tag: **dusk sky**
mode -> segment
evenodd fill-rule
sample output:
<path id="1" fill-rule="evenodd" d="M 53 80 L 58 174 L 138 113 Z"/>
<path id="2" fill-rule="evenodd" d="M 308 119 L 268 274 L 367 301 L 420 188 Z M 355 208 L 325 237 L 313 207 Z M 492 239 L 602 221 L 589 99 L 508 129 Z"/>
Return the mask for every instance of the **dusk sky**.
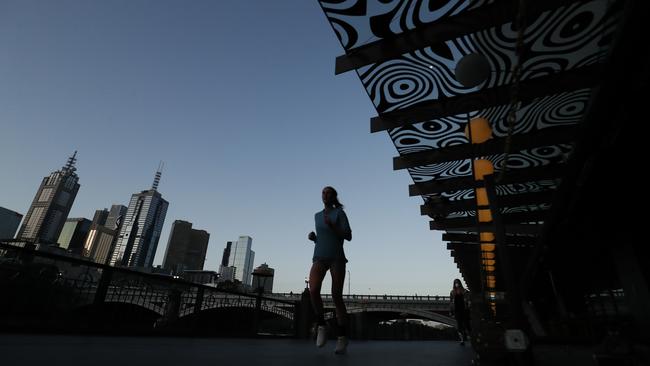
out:
<path id="1" fill-rule="evenodd" d="M 274 292 L 302 291 L 310 267 L 313 245 L 306 236 L 314 227 L 314 213 L 322 209 L 321 189 L 328 184 L 336 188 L 352 226 L 353 240 L 345 244 L 352 293 L 447 295 L 458 272 L 438 232 L 429 231 L 428 217 L 419 215 L 420 197 L 408 197 L 408 185 L 413 182 L 407 172 L 392 170 L 392 158 L 398 154 L 386 133 L 371 134 L 369 119 L 377 114 L 355 72 L 334 76 L 334 62 L 344 52 L 316 0 L 255 1 L 251 0 L 175 1 L 151 0 L 71 1 L 0 0 L 0 206 L 25 214 L 43 177 L 60 168 L 76 149 L 81 187 L 69 216 L 92 218 L 94 211 L 115 204 L 127 205 L 132 194 L 149 188 L 160 160 L 165 163 L 159 190 L 170 204 L 154 264 L 161 264 L 173 220 L 184 219 L 211 233 L 205 269 L 217 271 L 225 243 L 246 234 L 252 237 L 256 266 L 265 262 L 276 270 Z M 330 283 L 327 279 L 322 292 L 329 293 Z"/>

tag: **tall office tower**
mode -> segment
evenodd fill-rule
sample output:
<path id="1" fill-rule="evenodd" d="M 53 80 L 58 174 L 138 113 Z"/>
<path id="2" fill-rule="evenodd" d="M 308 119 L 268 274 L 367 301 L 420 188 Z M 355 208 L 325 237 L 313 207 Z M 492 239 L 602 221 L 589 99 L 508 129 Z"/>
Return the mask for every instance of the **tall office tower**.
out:
<path id="1" fill-rule="evenodd" d="M 95 262 L 105 264 L 110 257 L 121 225 L 122 218 L 127 211 L 127 207 L 120 205 L 112 205 L 110 211 L 107 209 L 96 210 L 90 229 L 83 247 L 82 255 L 93 259 Z"/>
<path id="2" fill-rule="evenodd" d="M 77 177 L 75 164 L 77 151 L 69 158 L 65 166 L 59 170 L 52 172 L 49 176 L 44 177 L 33 201 L 22 224 L 17 236 L 18 239 L 29 241 L 38 241 L 44 243 L 55 243 L 60 234 L 66 219 L 80 186 L 78 182 L 79 178 Z"/>
<path id="3" fill-rule="evenodd" d="M 85 218 L 70 218 L 66 220 L 57 242 L 61 248 L 77 253 L 81 254 L 86 238 L 91 226 L 91 221 Z"/>
<path id="4" fill-rule="evenodd" d="M 224 248 L 221 264 L 223 266 L 228 266 L 230 255 L 232 244 L 232 242 L 230 241 L 228 242 L 227 243 L 225 250 Z"/>
<path id="5" fill-rule="evenodd" d="M 259 266 L 253 271 L 252 276 L 253 277 L 252 288 L 255 290 L 262 288 L 264 293 L 272 293 L 273 285 L 274 273 L 274 269 L 270 267 L 265 263 Z"/>
<path id="6" fill-rule="evenodd" d="M 240 236 L 238 240 L 231 249 L 229 261 L 228 265 L 236 268 L 234 278 L 240 281 L 245 285 L 251 285 L 251 272 L 253 268 L 253 264 L 255 253 L 251 250 L 252 242 L 252 238 L 248 236 Z"/>
<path id="7" fill-rule="evenodd" d="M 235 267 L 225 266 L 221 265 L 220 270 L 219 282 L 232 281 L 234 281 L 235 277 L 235 272 L 236 268 Z"/>
<path id="8" fill-rule="evenodd" d="M 171 229 L 163 263 L 163 268 L 170 271 L 174 274 L 182 275 L 184 270 L 203 270 L 204 263 L 208 245 L 209 235 L 205 230 L 200 230 L 192 229 L 192 223 L 181 220 L 175 220 Z"/>
<path id="9" fill-rule="evenodd" d="M 127 207 L 123 205 L 115 204 L 112 205 L 106 220 L 103 226 L 113 230 L 119 230 L 121 227 L 121 223 L 122 223 L 127 212 Z"/>
<path id="10" fill-rule="evenodd" d="M 0 240 L 7 239 L 13 239 L 16 232 L 22 219 L 23 215 L 17 212 L 1 207 L 0 208 Z"/>
<path id="11" fill-rule="evenodd" d="M 232 244 L 234 242 L 228 241 L 225 248 L 223 252 L 222 259 L 221 263 L 219 267 L 220 280 L 223 281 L 230 280 L 230 281 L 234 280 L 234 268 L 229 268 L 228 266 L 230 255 Z"/>
<path id="12" fill-rule="evenodd" d="M 83 250 L 82 255 L 90 258 L 97 263 L 106 264 L 110 257 L 109 257 L 112 250 L 114 241 L 117 236 L 117 231 L 109 229 L 103 226 L 99 225 L 91 228 L 88 234 Z"/>
<path id="13" fill-rule="evenodd" d="M 110 265 L 116 265 L 134 267 L 151 267 L 153 262 L 168 206 L 168 202 L 162 198 L 161 194 L 157 190 L 161 175 L 161 167 L 158 168 L 151 189 L 143 191 L 132 195 L 128 208 L 120 229 L 115 247 L 111 256 Z"/>
<path id="14" fill-rule="evenodd" d="M 105 209 L 96 210 L 92 220 L 91 227 L 102 226 L 104 226 L 108 216 L 109 212 L 108 210 L 104 208 Z"/>

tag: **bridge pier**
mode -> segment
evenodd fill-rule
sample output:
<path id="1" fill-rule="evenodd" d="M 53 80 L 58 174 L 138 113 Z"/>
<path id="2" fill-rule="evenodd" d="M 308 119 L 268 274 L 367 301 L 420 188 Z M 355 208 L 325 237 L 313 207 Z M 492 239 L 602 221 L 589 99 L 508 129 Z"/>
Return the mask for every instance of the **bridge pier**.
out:
<path id="1" fill-rule="evenodd" d="M 301 296 L 301 299 L 295 303 L 294 314 L 294 328 L 296 337 L 300 339 L 308 339 L 311 335 L 310 330 L 315 317 L 314 316 L 311 301 L 309 290 L 306 287 Z"/>
<path id="2" fill-rule="evenodd" d="M 169 292 L 165 306 L 164 315 L 155 322 L 154 327 L 158 328 L 163 327 L 167 327 L 175 322 L 179 318 L 179 314 L 181 302 L 181 297 L 182 291 L 172 288 Z"/>
<path id="3" fill-rule="evenodd" d="M 355 338 L 362 340 L 368 340 L 368 333 L 366 325 L 368 315 L 366 311 L 364 311 L 353 315 L 352 318 L 355 320 L 352 322 L 354 325 L 353 333 Z"/>

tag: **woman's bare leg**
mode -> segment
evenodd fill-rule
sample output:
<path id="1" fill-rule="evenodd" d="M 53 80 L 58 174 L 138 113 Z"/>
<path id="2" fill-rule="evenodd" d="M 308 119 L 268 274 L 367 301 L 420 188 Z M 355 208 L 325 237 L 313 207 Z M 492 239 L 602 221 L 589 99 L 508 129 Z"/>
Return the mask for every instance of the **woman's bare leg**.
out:
<path id="1" fill-rule="evenodd" d="M 324 321 L 324 311 L 323 304 L 321 296 L 321 289 L 323 280 L 327 271 L 327 269 L 320 262 L 316 261 L 312 265 L 310 272 L 309 281 L 309 287 L 311 300 L 313 308 L 319 322 L 319 323 Z"/>
<path id="2" fill-rule="evenodd" d="M 330 270 L 332 281 L 332 298 L 336 308 L 337 322 L 340 327 L 345 327 L 347 324 L 347 312 L 345 304 L 343 300 L 343 292 L 346 270 L 346 266 L 345 262 L 338 262 L 340 263 L 335 263 L 331 266 Z"/>

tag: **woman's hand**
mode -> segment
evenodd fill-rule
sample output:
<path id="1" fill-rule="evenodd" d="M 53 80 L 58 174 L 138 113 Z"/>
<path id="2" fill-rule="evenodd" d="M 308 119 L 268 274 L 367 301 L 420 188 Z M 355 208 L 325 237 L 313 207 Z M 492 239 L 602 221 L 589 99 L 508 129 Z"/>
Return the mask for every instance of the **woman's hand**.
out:
<path id="1" fill-rule="evenodd" d="M 316 239 L 316 235 L 313 231 L 308 234 L 308 238 L 310 241 L 314 241 L 315 243 Z"/>

